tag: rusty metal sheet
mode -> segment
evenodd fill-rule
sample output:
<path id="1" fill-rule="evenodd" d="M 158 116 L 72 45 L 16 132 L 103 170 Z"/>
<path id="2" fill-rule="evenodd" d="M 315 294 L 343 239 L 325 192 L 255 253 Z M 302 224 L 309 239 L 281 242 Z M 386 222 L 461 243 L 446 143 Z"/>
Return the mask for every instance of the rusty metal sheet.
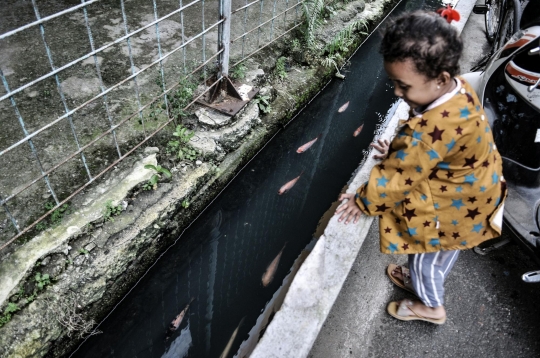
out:
<path id="1" fill-rule="evenodd" d="M 246 100 L 242 100 L 238 91 L 231 81 L 227 78 L 225 78 L 224 86 L 216 86 L 218 89 L 209 94 L 208 98 L 200 99 L 196 102 L 198 103 L 216 110 L 227 115 L 234 116 L 259 92 L 259 89 L 254 87 L 245 95 L 249 98 Z M 225 88 L 225 96 L 216 100 L 220 91 L 219 87 Z"/>

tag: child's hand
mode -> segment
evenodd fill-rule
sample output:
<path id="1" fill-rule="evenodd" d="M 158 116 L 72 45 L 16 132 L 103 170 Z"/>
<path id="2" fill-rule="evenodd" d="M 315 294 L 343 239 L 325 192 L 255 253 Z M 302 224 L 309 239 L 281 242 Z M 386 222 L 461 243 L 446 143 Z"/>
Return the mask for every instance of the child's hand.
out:
<path id="1" fill-rule="evenodd" d="M 374 148 L 380 152 L 382 154 L 375 154 L 372 158 L 379 159 L 385 159 L 388 153 L 390 143 L 387 139 L 381 140 L 383 139 L 378 139 L 377 143 L 371 143 L 370 146 Z"/>
<path id="2" fill-rule="evenodd" d="M 361 211 L 356 202 L 354 193 L 349 194 L 345 193 L 340 196 L 339 200 L 343 201 L 344 199 L 348 201 L 339 206 L 336 211 L 335 215 L 342 213 L 338 221 L 340 222 L 346 219 L 345 224 L 347 224 L 352 220 L 354 220 L 353 223 L 357 223 L 361 215 Z"/>

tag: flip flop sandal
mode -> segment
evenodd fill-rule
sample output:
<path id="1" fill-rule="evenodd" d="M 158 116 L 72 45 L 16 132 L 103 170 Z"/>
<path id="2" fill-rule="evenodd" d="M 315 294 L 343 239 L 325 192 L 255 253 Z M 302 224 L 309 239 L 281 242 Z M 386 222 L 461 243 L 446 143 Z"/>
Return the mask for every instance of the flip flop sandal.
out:
<path id="1" fill-rule="evenodd" d="M 425 317 L 417 313 L 411 308 L 414 303 L 410 300 L 404 300 L 398 305 L 397 301 L 390 302 L 387 308 L 387 311 L 389 314 L 397 319 L 404 321 L 412 321 L 417 320 L 424 321 L 440 325 L 445 323 L 446 317 L 438 319 L 430 318 Z"/>
<path id="2" fill-rule="evenodd" d="M 394 264 L 389 264 L 387 268 L 387 274 L 390 279 L 395 285 L 412 293 L 416 295 L 409 272 L 409 269 L 403 266 L 399 266 Z M 400 268 L 404 281 L 400 280 L 392 275 L 392 272 L 398 268 Z"/>

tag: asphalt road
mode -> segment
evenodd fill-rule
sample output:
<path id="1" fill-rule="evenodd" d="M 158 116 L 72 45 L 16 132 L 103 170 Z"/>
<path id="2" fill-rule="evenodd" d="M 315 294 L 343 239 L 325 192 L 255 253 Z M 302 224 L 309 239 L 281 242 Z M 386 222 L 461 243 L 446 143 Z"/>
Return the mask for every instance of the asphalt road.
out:
<path id="1" fill-rule="evenodd" d="M 362 248 L 338 298 L 309 356 L 313 358 L 356 357 L 431 357 L 435 358 L 450 357 L 513 357 L 540 357 L 540 311 L 537 301 L 540 296 L 540 284 L 527 284 L 522 282 L 520 277 L 525 272 L 540 268 L 517 244 L 511 243 L 485 256 L 479 256 L 470 250 L 462 252 L 446 283 L 446 306 L 448 319 L 444 325 L 438 326 L 423 322 L 401 322 L 386 314 L 386 304 L 391 301 L 413 296 L 390 283 L 385 274 L 386 265 L 393 262 L 404 263 L 406 256 L 383 255 L 379 252 L 378 228 L 375 222 Z M 483 16 L 471 14 L 462 34 L 465 44 L 465 53 L 461 64 L 462 72 L 467 72 L 474 63 L 484 55 L 488 47 L 485 40 Z"/>

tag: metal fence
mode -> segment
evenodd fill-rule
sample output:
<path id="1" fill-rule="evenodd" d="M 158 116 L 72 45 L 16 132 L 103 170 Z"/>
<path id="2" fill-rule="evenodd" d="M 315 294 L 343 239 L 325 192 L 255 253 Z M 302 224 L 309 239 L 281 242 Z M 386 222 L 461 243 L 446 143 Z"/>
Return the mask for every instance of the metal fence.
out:
<path id="1" fill-rule="evenodd" d="M 172 111 L 171 96 L 189 81 L 198 86 L 194 96 L 184 109 L 190 106 L 228 75 L 229 70 L 301 24 L 301 0 L 196 0 L 187 3 L 181 0 L 82 0 L 79 5 L 71 6 L 68 1 L 17 0 L 0 8 L 0 149 L 0 204 L 4 210 L 0 214 L 0 250 L 4 249 L 53 213 L 62 211 L 66 203 L 167 127 L 174 128 L 178 116 Z"/>

